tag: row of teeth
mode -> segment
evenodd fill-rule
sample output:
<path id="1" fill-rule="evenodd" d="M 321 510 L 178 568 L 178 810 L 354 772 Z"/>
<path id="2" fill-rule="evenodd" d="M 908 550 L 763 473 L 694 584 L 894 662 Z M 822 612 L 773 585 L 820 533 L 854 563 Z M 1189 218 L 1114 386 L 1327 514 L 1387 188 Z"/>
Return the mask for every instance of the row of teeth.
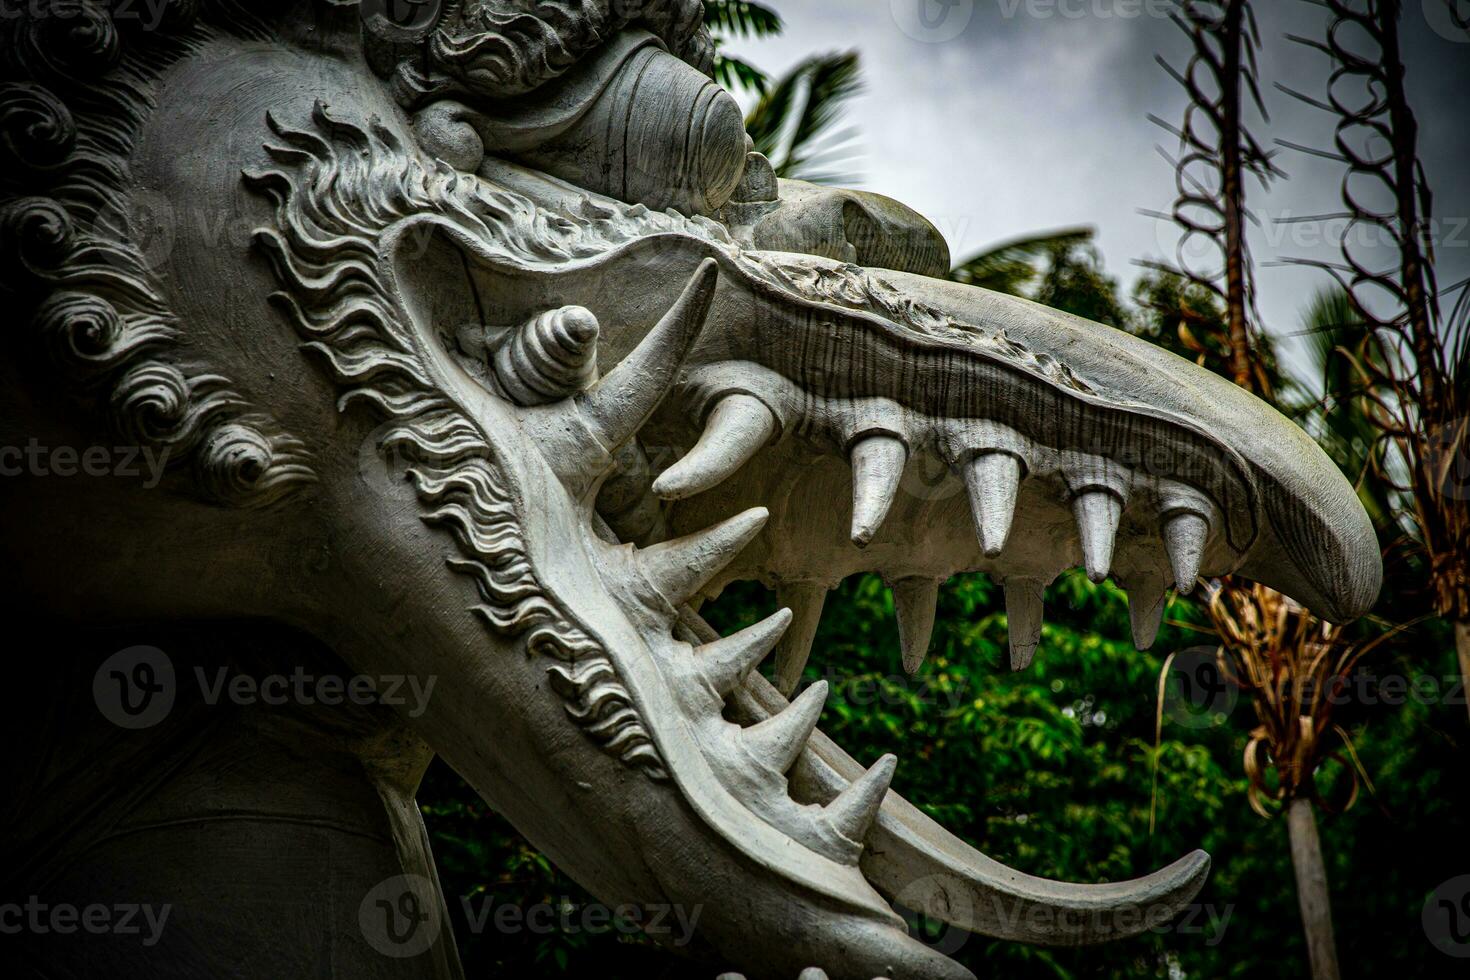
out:
<path id="1" fill-rule="evenodd" d="M 704 429 L 691 451 L 659 476 L 652 486 L 655 494 L 668 500 L 690 497 L 719 486 L 777 438 L 782 425 L 764 400 L 738 391 L 721 397 L 708 414 Z M 1102 582 L 1111 570 L 1116 534 L 1134 482 L 1122 468 L 1088 459 L 1072 473 L 1064 473 L 1086 573 L 1093 582 Z M 1006 449 L 971 449 L 958 454 L 980 551 L 988 559 L 1001 558 L 1009 538 L 1020 490 L 1031 469 L 1020 453 Z M 868 546 L 883 525 L 895 499 L 910 454 L 907 442 L 895 434 L 881 431 L 865 435 L 850 444 L 849 458 L 853 475 L 851 541 L 859 549 Z M 1182 484 L 1166 480 L 1156 488 L 1159 532 L 1177 591 L 1184 595 L 1194 587 L 1218 511 L 1205 495 Z M 828 588 L 812 581 L 779 586 L 778 603 L 793 610 L 796 623 L 776 652 L 775 686 L 789 696 L 803 673 Z M 940 581 L 909 576 L 890 582 L 898 616 L 904 669 L 911 674 L 921 668 L 931 639 Z M 1042 620 L 1042 592 L 1051 581 L 1021 574 L 1004 578 L 1012 670 L 1027 668 L 1039 642 Z M 1166 587 L 1162 576 L 1141 575 L 1134 585 L 1131 612 L 1135 642 L 1140 650 L 1152 645 L 1162 620 Z"/>
<path id="2" fill-rule="evenodd" d="M 717 275 L 716 263 L 706 259 L 674 305 L 637 347 L 601 380 L 588 386 L 589 374 L 580 368 L 592 358 L 597 334 L 595 318 L 580 308 L 566 308 L 536 317 L 506 338 L 492 356 L 492 378 L 501 395 L 526 409 L 521 420 L 543 457 L 573 494 L 589 499 L 612 466 L 615 452 L 635 436 L 674 383 L 712 302 Z M 749 806 L 759 809 L 769 823 L 827 857 L 855 867 L 897 765 L 896 756 L 884 756 L 826 806 L 800 805 L 790 798 L 784 778 L 806 747 L 826 702 L 827 683 L 814 684 L 780 713 L 744 728 L 723 718 L 726 703 L 754 668 L 772 652 L 793 620 L 786 609 L 736 634 L 696 646 L 677 642 L 667 665 L 675 675 L 671 684 L 717 777 Z M 607 580 L 616 592 L 631 584 L 634 600 L 665 623 L 678 621 L 679 612 L 754 540 L 769 516 L 765 508 L 754 508 L 698 533 L 641 548 L 618 548 L 632 574 L 611 573 Z"/>
<path id="3" fill-rule="evenodd" d="M 779 590 L 780 612 L 738 633 L 687 649 L 672 668 L 692 674 L 673 684 L 713 769 L 738 797 L 758 806 L 773 825 L 830 857 L 855 865 L 893 775 L 897 759 L 886 755 L 825 807 L 797 805 L 788 795 L 784 777 L 806 747 L 827 698 L 827 683 L 815 682 L 780 713 L 743 728 L 722 717 L 727 700 L 755 667 L 775 650 L 777 686 L 789 697 L 805 667 L 827 589 L 801 582 Z M 568 308 L 532 320 L 497 351 L 493 368 L 499 388 L 514 401 L 531 409 L 523 421 L 556 473 L 574 494 L 590 496 L 612 465 L 613 453 L 636 435 L 675 382 L 712 301 L 717 273 L 714 261 L 705 260 L 673 308 L 601 382 L 583 368 L 595 358 L 596 321 L 582 308 Z M 756 507 L 696 534 L 624 552 L 636 567 L 637 599 L 671 620 L 755 539 L 769 515 Z M 782 423 L 765 401 L 741 390 L 716 399 L 694 448 L 655 480 L 652 491 L 664 499 L 688 498 L 721 484 L 781 435 Z M 1109 575 L 1118 526 L 1135 481 L 1121 467 L 1086 457 L 1070 468 L 1064 466 L 1085 569 L 1095 582 Z M 1033 476 L 1025 452 L 991 447 L 965 450 L 961 465 L 981 552 L 990 559 L 1003 555 L 1023 481 Z M 893 505 L 910 450 L 901 434 L 869 426 L 847 444 L 853 474 L 852 543 L 862 549 L 874 539 Z M 1180 483 L 1155 486 L 1161 535 L 1178 591 L 1193 588 L 1217 511 L 1204 495 Z M 939 581 L 906 577 L 893 583 L 906 670 L 920 668 L 932 634 Z M 1043 590 L 1050 580 L 1013 574 L 1004 578 L 1013 670 L 1027 667 L 1040 640 Z M 1156 583 L 1130 582 L 1149 601 L 1132 603 L 1135 639 L 1141 649 L 1151 644 L 1163 613 L 1165 588 L 1161 572 Z"/>
<path id="4" fill-rule="evenodd" d="M 718 776 L 748 804 L 756 803 L 772 824 L 830 857 L 854 865 L 896 769 L 897 758 L 885 755 L 825 807 L 798 805 L 787 795 L 784 778 L 807 746 L 829 694 L 826 680 L 812 684 L 779 713 L 744 728 L 722 717 L 728 699 L 744 685 L 747 676 L 774 651 L 793 623 L 792 611 L 784 608 L 765 619 L 734 634 L 689 648 L 689 657 L 674 662 L 674 670 L 687 663 L 689 676 L 673 678 L 673 688 L 696 727 L 696 735 Z M 764 527 L 769 512 L 754 507 L 701 532 L 631 551 L 639 601 L 669 617 L 700 595 L 702 589 L 745 549 Z"/>

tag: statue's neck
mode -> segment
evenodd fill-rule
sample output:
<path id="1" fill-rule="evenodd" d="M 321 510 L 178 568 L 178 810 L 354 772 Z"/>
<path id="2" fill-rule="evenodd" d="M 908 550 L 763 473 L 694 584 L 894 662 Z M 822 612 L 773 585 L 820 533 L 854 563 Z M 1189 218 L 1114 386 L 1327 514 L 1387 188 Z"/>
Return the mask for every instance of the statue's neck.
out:
<path id="1" fill-rule="evenodd" d="M 77 957 L 78 973 L 105 961 L 118 976 L 161 962 L 175 963 L 195 976 L 378 975 L 413 977 L 459 976 L 448 928 L 420 956 L 384 957 L 371 892 L 405 874 L 436 882 L 424 829 L 412 794 L 431 756 L 394 710 L 368 700 L 334 656 L 306 636 L 257 624 L 211 624 L 192 627 L 143 627 L 122 631 L 51 631 L 52 656 L 34 658 L 22 669 L 32 676 L 14 689 L 34 693 L 6 723 L 16 752 L 7 763 L 15 807 L 5 818 L 2 901 L 41 902 L 46 908 L 137 905 L 141 932 L 74 935 L 35 929 L 28 935 L 38 956 L 53 964 Z M 155 649 L 121 656 L 141 644 Z"/>

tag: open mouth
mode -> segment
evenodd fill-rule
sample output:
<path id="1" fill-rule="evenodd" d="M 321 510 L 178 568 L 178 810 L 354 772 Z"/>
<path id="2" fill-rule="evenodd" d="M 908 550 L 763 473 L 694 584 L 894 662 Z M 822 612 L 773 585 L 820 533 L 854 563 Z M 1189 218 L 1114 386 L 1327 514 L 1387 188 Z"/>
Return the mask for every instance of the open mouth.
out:
<path id="1" fill-rule="evenodd" d="M 1360 613 L 1376 595 L 1380 568 L 1351 486 L 1292 425 L 1223 380 L 1134 338 L 1020 300 L 916 276 L 867 270 L 806 256 L 746 252 L 703 225 L 605 201 L 560 214 L 465 176 L 420 170 L 385 134 L 353 132 L 322 114 L 353 152 L 317 162 L 306 190 L 283 194 L 277 262 L 319 308 L 336 285 L 306 274 L 307 227 L 346 209 L 300 203 L 312 193 L 379 196 L 355 207 L 367 268 L 387 283 L 376 319 L 365 317 L 361 289 L 298 319 L 354 395 L 403 422 L 401 440 L 421 456 L 412 474 L 428 521 L 449 529 L 456 546 L 449 565 L 473 581 L 491 632 L 523 638 L 527 661 L 586 741 L 622 767 L 599 783 L 585 817 L 622 845 L 569 870 L 591 886 L 611 878 L 597 862 L 638 866 L 663 894 L 605 897 L 702 905 L 702 952 L 765 975 L 789 975 L 816 963 L 836 977 L 965 977 L 969 972 L 907 934 L 890 898 L 961 928 L 1004 939 L 1074 945 L 1133 935 L 1168 920 L 1195 897 L 1209 869 L 1202 851 L 1136 881 L 1086 886 L 1034 879 L 985 857 L 888 789 L 894 758 L 863 768 L 815 729 L 827 691 L 821 681 L 787 702 L 806 662 L 822 594 L 842 576 L 873 570 L 895 588 L 907 667 L 918 669 L 928 644 L 938 583 L 956 572 L 986 571 L 1005 585 L 1015 670 L 1031 661 L 1042 624 L 1041 590 L 1062 571 L 1080 564 L 1095 581 L 1113 575 L 1131 592 L 1138 645 L 1151 643 L 1169 586 L 1187 592 L 1199 577 L 1241 570 L 1340 619 Z M 719 638 L 696 615 L 697 601 L 742 578 L 763 581 L 790 607 L 734 636 Z M 548 738 L 572 782 L 587 767 L 564 737 Z M 403 173 L 386 193 L 357 175 L 383 171 L 375 154 Z M 300 137 L 293 159 L 329 151 L 317 137 Z M 755 669 L 775 651 L 777 690 Z M 904 490 L 927 462 L 942 476 Z M 340 228 L 311 231 L 340 248 Z M 630 532 L 626 514 L 655 515 Z"/>
<path id="2" fill-rule="evenodd" d="M 677 320 L 693 307 L 718 306 L 714 320 L 758 325 L 744 340 L 684 333 L 667 319 L 609 365 L 605 387 L 615 389 L 624 370 L 673 393 L 636 428 L 641 447 L 670 447 L 640 473 L 641 507 L 660 497 L 668 538 L 636 549 L 610 546 L 593 560 L 607 589 L 638 627 L 638 643 L 607 642 L 607 650 L 674 783 L 712 829 L 813 905 L 835 907 L 821 930 L 871 952 L 852 975 L 941 976 L 960 971 L 905 935 L 882 899 L 896 900 L 963 929 L 999 938 L 1076 946 L 1130 936 L 1168 921 L 1194 899 L 1208 875 L 1209 857 L 1199 850 L 1140 880 L 1098 885 L 1067 884 L 1029 876 L 988 859 L 887 788 L 897 760 L 887 756 L 867 770 L 815 729 L 827 691 L 820 681 L 787 703 L 807 659 L 825 591 L 848 574 L 879 571 L 895 590 L 907 668 L 917 669 L 927 648 L 939 583 L 952 574 L 983 569 L 1005 585 L 1013 669 L 1024 669 L 1038 646 L 1043 590 L 1062 570 L 1080 565 L 1097 582 L 1112 574 L 1131 591 L 1136 642 L 1150 646 L 1170 587 L 1187 592 L 1199 578 L 1255 564 L 1298 592 L 1329 598 L 1340 615 L 1353 615 L 1377 592 L 1372 556 L 1362 556 L 1363 579 L 1347 585 L 1313 578 L 1358 531 L 1350 507 L 1333 513 L 1334 498 L 1286 497 L 1262 453 L 1206 435 L 1216 379 L 1196 378 L 1184 398 L 1163 406 L 1105 395 L 1108 373 L 1064 370 L 1060 359 L 999 335 L 1000 363 L 961 364 L 949 343 L 913 355 L 895 348 L 931 340 L 891 320 L 854 331 L 844 307 L 804 308 L 752 277 L 720 298 L 713 279 L 741 277 L 740 260 L 703 259 L 671 315 Z M 731 581 L 750 579 L 775 587 L 784 610 L 735 636 L 720 638 L 692 609 Z M 559 276 L 557 295 L 616 318 L 590 287 L 623 262 L 638 267 L 638 247 Z M 1318 538 L 1305 548 L 1271 524 L 1278 514 L 1303 512 L 1342 535 Z M 912 493 L 903 486 L 925 455 L 945 476 Z M 1124 345 L 1094 353 L 1103 367 L 1150 355 Z M 985 296 L 997 317 L 1038 315 L 1021 302 Z M 819 386 L 838 377 L 874 379 L 867 392 Z M 1338 476 L 1328 468 L 1292 475 L 1300 487 Z M 774 650 L 776 687 L 754 669 Z M 885 358 L 911 373 L 896 386 L 881 367 Z M 1099 328 L 1078 323 L 1076 344 Z M 576 679 L 565 668 L 552 668 L 567 687 Z M 965 382 L 989 392 L 983 404 Z M 1163 365 L 1187 376 L 1194 366 Z M 957 329 L 946 342 L 971 340 Z"/>

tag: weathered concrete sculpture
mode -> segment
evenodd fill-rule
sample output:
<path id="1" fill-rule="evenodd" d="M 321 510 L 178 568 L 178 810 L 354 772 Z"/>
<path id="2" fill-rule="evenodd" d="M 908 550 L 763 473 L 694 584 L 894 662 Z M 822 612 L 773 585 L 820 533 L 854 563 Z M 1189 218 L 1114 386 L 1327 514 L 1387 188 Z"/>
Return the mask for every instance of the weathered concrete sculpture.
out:
<path id="1" fill-rule="evenodd" d="M 62 0 L 2 21 L 0 269 L 10 319 L 2 412 L 10 445 L 129 444 L 168 463 L 159 480 L 0 480 L 17 606 L 54 631 L 147 624 L 212 635 L 231 657 L 333 656 L 353 674 L 436 683 L 421 713 L 364 710 L 312 726 L 225 720 L 82 740 L 87 718 L 19 708 L 31 743 L 7 842 L 6 892 L 84 903 L 96 896 L 167 894 L 175 911 L 161 943 L 93 946 L 42 935 L 27 949 L 47 975 L 452 976 L 459 967 L 443 931 L 414 956 L 384 958 L 355 926 L 367 890 L 390 875 L 434 876 L 412 792 L 436 752 L 555 861 L 607 904 L 700 906 L 692 971 L 789 978 L 814 965 L 833 977 L 966 977 L 967 971 L 908 935 L 885 895 L 977 933 L 1075 945 L 1140 932 L 1191 901 L 1209 867 L 1202 851 L 1132 883 L 1069 886 L 1000 867 L 888 791 L 891 756 L 865 770 L 815 729 L 826 685 L 813 684 L 791 703 L 826 590 L 847 574 L 876 569 L 894 588 L 909 671 L 923 663 L 939 581 L 978 569 L 1005 583 L 1014 668 L 1029 663 L 1041 629 L 1041 589 L 1068 566 L 1127 586 L 1139 646 L 1152 642 L 1166 589 L 1232 570 L 1264 581 L 1338 620 L 1364 612 L 1382 575 L 1372 533 L 1350 486 L 1302 432 L 1239 389 L 1136 338 L 1023 301 L 938 280 L 949 260 L 939 234 L 894 201 L 780 181 L 748 146 L 736 105 L 704 75 L 712 51 L 697 0 L 471 0 L 399 6 L 387 3 L 166 0 L 127 19 L 118 3 Z M 699 600 L 742 578 L 773 586 L 789 610 L 730 638 L 715 636 L 694 612 Z M 905 476 L 926 461 L 949 468 L 942 485 L 910 494 Z M 778 690 L 752 669 L 774 650 Z M 147 736 L 148 765 L 127 760 Z"/>

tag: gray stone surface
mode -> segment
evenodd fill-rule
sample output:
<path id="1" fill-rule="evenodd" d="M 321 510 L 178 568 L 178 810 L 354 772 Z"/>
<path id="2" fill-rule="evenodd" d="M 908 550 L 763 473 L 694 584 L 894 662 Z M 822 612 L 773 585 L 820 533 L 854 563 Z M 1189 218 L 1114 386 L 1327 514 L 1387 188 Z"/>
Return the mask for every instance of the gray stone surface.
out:
<path id="1" fill-rule="evenodd" d="M 1035 654 L 1044 585 L 1069 566 L 1116 578 L 1133 594 L 1138 642 L 1151 643 L 1166 590 L 1238 570 L 1341 620 L 1364 612 L 1382 576 L 1371 528 L 1348 483 L 1303 432 L 1228 382 L 1131 336 L 1020 300 L 939 280 L 949 255 L 931 224 L 885 197 L 778 181 L 744 136 L 735 104 L 704 75 L 712 51 L 694 0 L 636 5 L 464 0 L 421 24 L 365 19 L 355 3 L 169 3 L 156 30 L 139 31 L 88 3 L 67 23 L 26 15 L 8 23 L 0 101 L 0 283 L 15 314 L 0 403 L 8 443 L 133 448 L 160 463 L 155 477 L 64 480 L 35 471 L 1 481 L 8 553 L 22 576 L 10 600 L 63 647 L 85 627 L 232 636 L 241 669 L 260 669 L 261 651 L 327 675 L 417 683 L 423 710 L 287 714 L 204 711 L 202 727 L 164 722 L 137 766 L 62 767 L 97 727 L 59 723 L 36 704 L 12 719 L 39 766 L 12 775 L 22 800 L 108 798 L 110 808 L 69 823 L 18 803 L 7 851 L 46 857 L 10 864 L 6 887 L 169 895 L 203 881 L 157 947 L 40 942 L 27 953 L 60 973 L 104 966 L 114 976 L 457 976 L 458 968 L 412 793 L 431 755 L 439 754 L 553 860 L 604 902 L 702 910 L 687 953 L 709 968 L 760 977 L 968 977 L 966 970 L 907 934 L 890 900 L 988 936 L 1070 946 L 1139 933 L 1192 901 L 1209 868 L 1202 851 L 1131 883 L 1072 886 L 1001 867 L 886 790 L 895 759 L 864 769 L 815 729 L 826 685 L 794 694 L 826 589 L 854 571 L 881 572 L 897 597 L 906 670 L 921 670 L 939 581 L 978 569 L 1005 583 L 1015 670 Z M 716 637 L 693 610 L 730 581 L 757 578 L 791 608 L 733 637 Z M 412 955 L 385 955 L 373 897 L 421 909 L 435 930 Z M 93 758 L 124 760 L 141 743 L 102 727 Z M 157 829 L 212 818 L 213 834 Z M 774 651 L 776 687 L 752 669 Z M 196 750 L 188 766 L 167 766 L 182 743 Z"/>

